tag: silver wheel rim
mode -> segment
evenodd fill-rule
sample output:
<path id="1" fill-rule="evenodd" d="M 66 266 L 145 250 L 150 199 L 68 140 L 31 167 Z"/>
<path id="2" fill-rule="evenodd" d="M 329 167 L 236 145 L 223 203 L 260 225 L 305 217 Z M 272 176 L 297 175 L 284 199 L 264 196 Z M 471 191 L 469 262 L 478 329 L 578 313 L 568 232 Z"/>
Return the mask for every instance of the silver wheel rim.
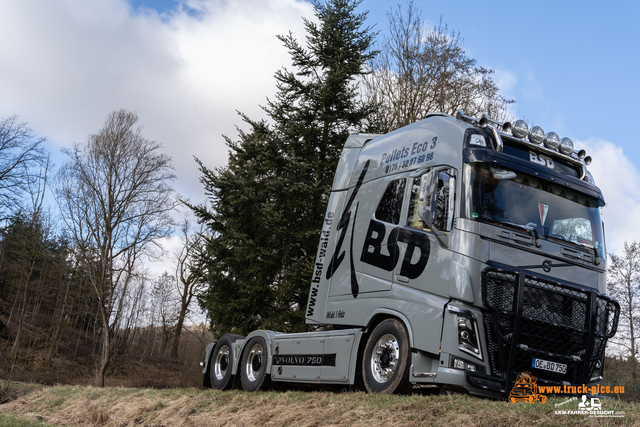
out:
<path id="1" fill-rule="evenodd" d="M 400 355 L 399 346 L 396 338 L 391 334 L 384 334 L 377 342 L 371 354 L 371 369 L 374 379 L 379 383 L 385 383 L 391 378 L 396 371 Z"/>
<path id="2" fill-rule="evenodd" d="M 260 343 L 256 343 L 249 351 L 245 366 L 245 371 L 247 379 L 252 382 L 257 380 L 263 360 L 263 349 Z"/>
<path id="3" fill-rule="evenodd" d="M 216 355 L 214 366 L 214 372 L 216 380 L 222 380 L 226 374 L 228 368 L 229 362 L 229 348 L 227 345 L 223 345 L 219 350 Z"/>

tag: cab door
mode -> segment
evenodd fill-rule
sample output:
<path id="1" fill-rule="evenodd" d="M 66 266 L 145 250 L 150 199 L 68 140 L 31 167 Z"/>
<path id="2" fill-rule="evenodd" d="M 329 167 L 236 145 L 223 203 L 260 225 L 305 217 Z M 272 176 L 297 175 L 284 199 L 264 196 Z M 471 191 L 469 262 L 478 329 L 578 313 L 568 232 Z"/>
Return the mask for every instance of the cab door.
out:
<path id="1" fill-rule="evenodd" d="M 449 248 L 449 233 L 452 229 L 455 197 L 455 178 L 448 169 L 433 169 L 429 172 L 410 178 L 408 191 L 409 203 L 403 226 L 398 228 L 397 245 L 399 259 L 393 271 L 394 294 L 403 302 L 402 310 L 412 322 L 415 348 L 434 354 L 439 354 L 442 326 L 445 306 L 449 300 L 449 284 L 452 256 L 452 252 Z"/>
<path id="2" fill-rule="evenodd" d="M 398 258 L 397 248 L 393 236 L 397 234 L 396 229 L 402 220 L 402 209 L 406 191 L 407 176 L 403 175 L 399 177 L 392 177 L 378 181 L 378 193 L 383 195 L 372 199 L 377 201 L 373 214 L 362 218 L 361 222 L 362 226 L 361 230 L 364 237 L 363 243 L 356 246 L 354 257 L 360 261 L 360 271 L 363 281 L 369 282 L 369 286 L 363 287 L 362 291 L 367 292 L 391 289 L 393 278 L 393 270 Z M 374 282 L 378 286 L 371 286 Z"/>

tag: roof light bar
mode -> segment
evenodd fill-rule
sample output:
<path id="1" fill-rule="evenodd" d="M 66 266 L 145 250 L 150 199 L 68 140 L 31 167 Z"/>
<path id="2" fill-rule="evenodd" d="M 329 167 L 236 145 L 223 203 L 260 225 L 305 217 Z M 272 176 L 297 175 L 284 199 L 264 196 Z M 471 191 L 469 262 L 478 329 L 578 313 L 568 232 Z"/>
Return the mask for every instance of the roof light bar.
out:
<path id="1" fill-rule="evenodd" d="M 578 152 L 574 151 L 574 146 L 572 140 L 567 137 L 560 139 L 557 133 L 553 132 L 548 132 L 545 136 L 544 132 L 540 126 L 535 126 L 529 130 L 527 123 L 523 120 L 516 120 L 513 124 L 505 123 L 505 125 L 511 127 L 511 133 L 514 137 L 522 140 L 526 140 L 539 146 L 544 143 L 544 147 L 551 150 L 556 151 L 575 160 L 576 159 L 588 165 L 586 159 L 591 157 L 586 156 L 586 150 L 581 150 Z"/>
<path id="2" fill-rule="evenodd" d="M 496 151 L 502 151 L 503 144 L 499 134 L 513 137 L 520 140 L 525 143 L 540 146 L 545 150 L 554 151 L 569 158 L 575 163 L 583 165 L 583 179 L 585 176 L 586 170 L 585 166 L 590 164 L 592 160 L 590 156 L 587 156 L 585 150 L 575 151 L 572 140 L 567 137 L 560 139 L 557 133 L 553 132 L 544 133 L 543 129 L 539 126 L 535 126 L 530 129 L 525 121 L 520 119 L 512 123 L 508 122 L 501 123 L 490 118 L 487 114 L 483 114 L 480 119 L 468 116 L 466 116 L 464 111 L 458 111 L 455 116 L 457 120 L 468 122 L 475 126 L 487 128 L 492 132 L 496 141 Z"/>

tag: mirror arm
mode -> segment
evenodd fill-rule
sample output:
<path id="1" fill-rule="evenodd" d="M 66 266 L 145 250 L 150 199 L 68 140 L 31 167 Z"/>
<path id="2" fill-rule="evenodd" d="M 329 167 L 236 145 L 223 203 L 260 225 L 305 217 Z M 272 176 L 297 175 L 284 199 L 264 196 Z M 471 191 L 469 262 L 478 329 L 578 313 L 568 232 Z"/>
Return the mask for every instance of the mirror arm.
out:
<path id="1" fill-rule="evenodd" d="M 431 222 L 425 219 L 424 221 L 431 231 L 432 231 L 439 242 L 444 248 L 448 248 L 448 239 L 446 234 L 439 230 L 435 228 Z"/>

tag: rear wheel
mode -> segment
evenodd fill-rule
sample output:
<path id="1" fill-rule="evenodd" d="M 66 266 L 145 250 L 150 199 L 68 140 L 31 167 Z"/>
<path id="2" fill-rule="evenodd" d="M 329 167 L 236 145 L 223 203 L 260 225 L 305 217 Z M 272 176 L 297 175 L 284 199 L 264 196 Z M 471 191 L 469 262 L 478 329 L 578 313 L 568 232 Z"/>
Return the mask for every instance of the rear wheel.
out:
<path id="1" fill-rule="evenodd" d="M 224 334 L 214 347 L 211 358 L 210 377 L 212 387 L 219 390 L 224 390 L 229 388 L 233 385 L 232 378 L 232 362 L 233 358 L 232 347 L 236 340 L 242 338 L 241 336 L 233 334 Z"/>
<path id="2" fill-rule="evenodd" d="M 380 323 L 372 332 L 366 344 L 362 364 L 362 370 L 364 383 L 368 392 L 385 394 L 400 393 L 404 392 L 410 387 L 409 378 L 409 359 L 410 355 L 408 334 L 404 325 L 396 319 L 387 319 Z"/>
<path id="3" fill-rule="evenodd" d="M 257 336 L 250 339 L 245 346 L 240 366 L 241 372 L 240 371 L 242 388 L 246 391 L 255 391 L 266 388 L 271 382 L 267 372 L 268 358 L 269 357 L 267 349 L 266 342 L 262 337 Z"/>

